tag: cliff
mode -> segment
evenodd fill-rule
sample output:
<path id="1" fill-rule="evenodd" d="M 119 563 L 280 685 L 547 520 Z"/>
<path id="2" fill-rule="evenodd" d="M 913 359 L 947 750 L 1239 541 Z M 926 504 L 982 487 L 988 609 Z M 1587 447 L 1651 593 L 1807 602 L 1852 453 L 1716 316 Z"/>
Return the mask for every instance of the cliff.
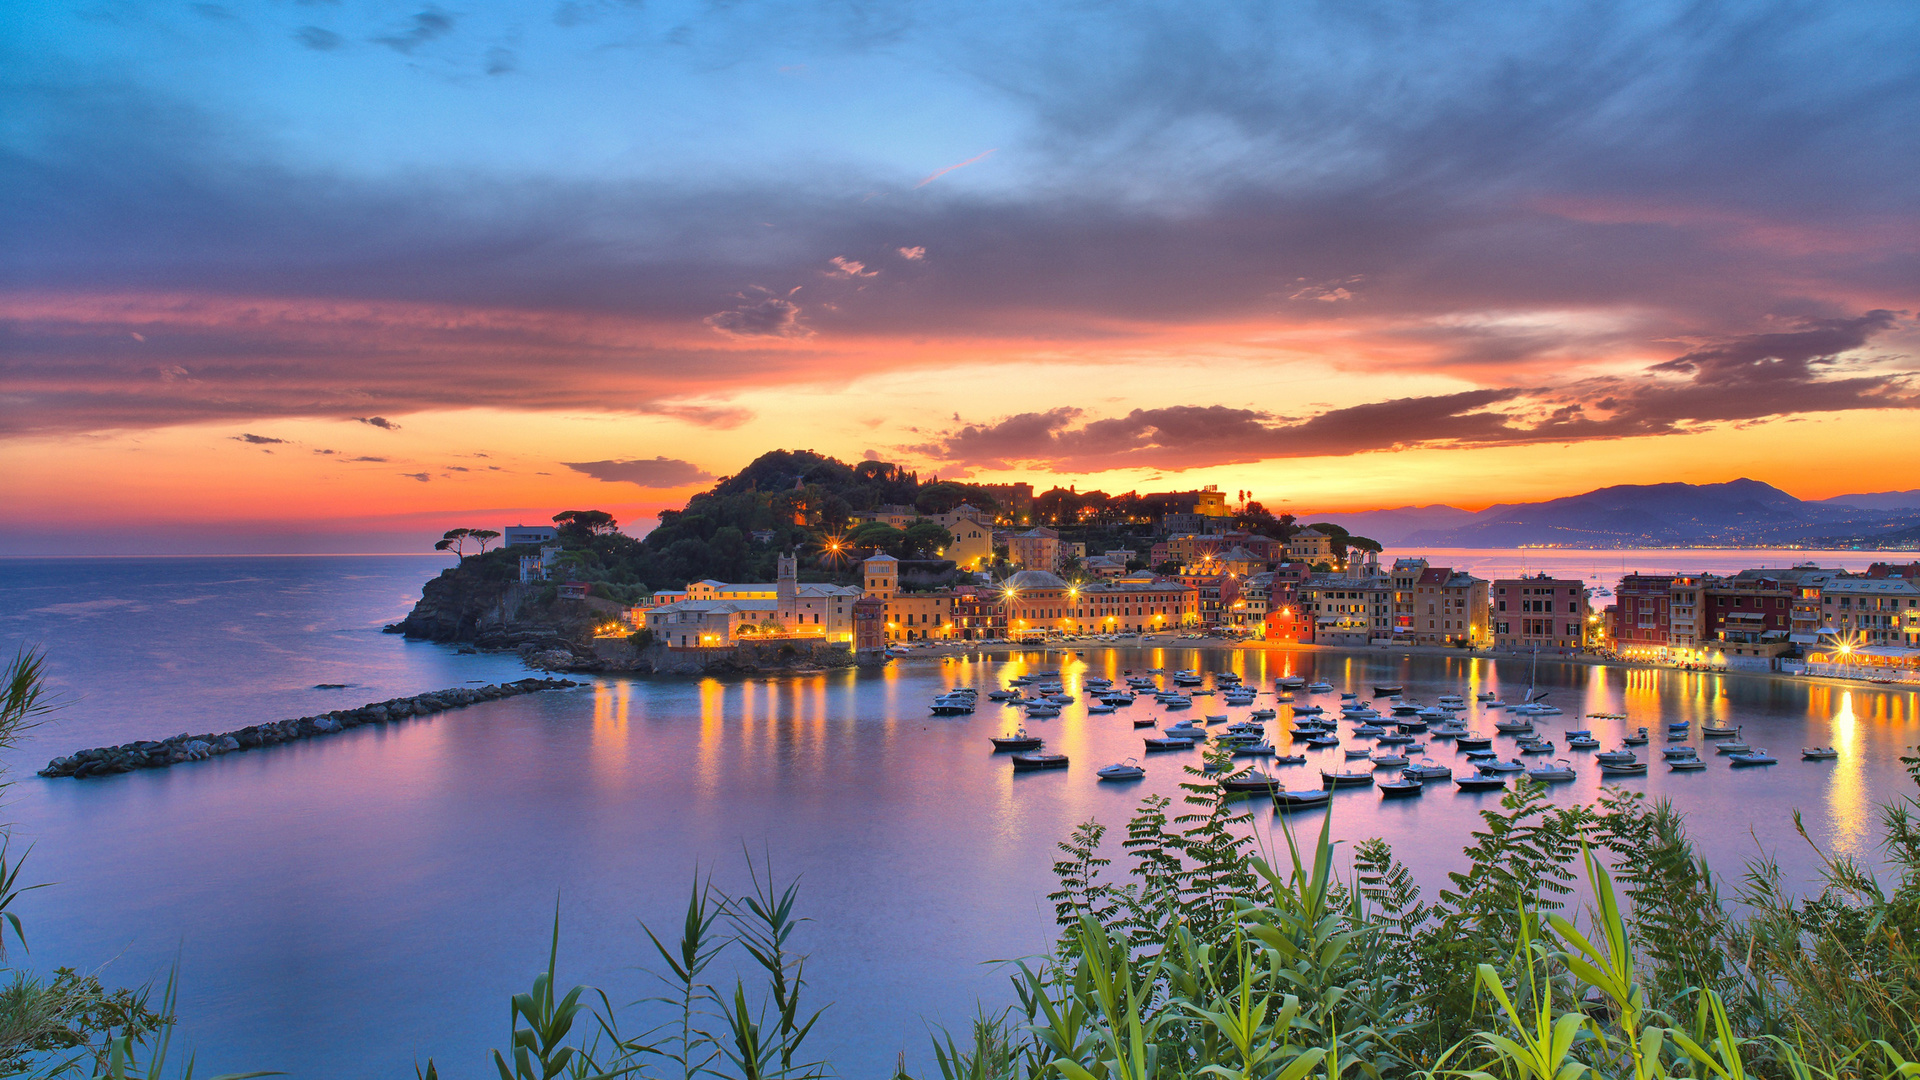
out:
<path id="1" fill-rule="evenodd" d="M 420 600 L 403 620 L 385 628 L 387 632 L 434 641 L 467 644 L 486 649 L 513 649 L 529 645 L 587 650 L 594 627 L 621 616 L 622 606 L 603 599 L 559 600 L 551 583 L 521 584 L 517 579 L 517 561 L 500 552 L 470 557 L 425 583 Z"/>

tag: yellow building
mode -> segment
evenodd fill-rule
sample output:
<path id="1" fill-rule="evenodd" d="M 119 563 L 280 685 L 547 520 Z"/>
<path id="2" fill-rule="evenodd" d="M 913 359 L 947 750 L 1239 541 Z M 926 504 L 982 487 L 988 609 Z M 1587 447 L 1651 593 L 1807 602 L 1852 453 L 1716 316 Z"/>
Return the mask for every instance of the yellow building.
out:
<path id="1" fill-rule="evenodd" d="M 992 526 L 985 513 L 963 503 L 950 512 L 938 515 L 932 519 L 949 531 L 954 540 L 940 553 L 942 557 L 952 561 L 962 570 L 977 571 L 990 563 L 993 553 Z"/>

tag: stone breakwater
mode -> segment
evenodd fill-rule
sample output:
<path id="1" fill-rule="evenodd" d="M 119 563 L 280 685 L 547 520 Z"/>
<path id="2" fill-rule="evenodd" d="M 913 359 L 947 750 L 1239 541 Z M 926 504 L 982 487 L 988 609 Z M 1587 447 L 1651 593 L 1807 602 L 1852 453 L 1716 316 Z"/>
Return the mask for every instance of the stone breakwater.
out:
<path id="1" fill-rule="evenodd" d="M 570 680 L 529 678 L 513 682 L 470 688 L 454 688 L 373 703 L 357 708 L 251 726 L 221 734 L 181 734 L 165 740 L 132 742 L 118 746 L 81 750 L 69 756 L 54 758 L 38 775 L 45 777 L 92 777 L 155 768 L 336 733 L 356 727 L 437 713 L 481 702 L 547 690 L 561 689 L 584 685 Z"/>

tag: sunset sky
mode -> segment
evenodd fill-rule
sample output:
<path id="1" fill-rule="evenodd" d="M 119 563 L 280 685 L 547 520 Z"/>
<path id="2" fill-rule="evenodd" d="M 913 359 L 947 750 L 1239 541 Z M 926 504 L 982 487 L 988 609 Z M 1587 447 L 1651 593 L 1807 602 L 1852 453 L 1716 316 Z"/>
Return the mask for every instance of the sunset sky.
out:
<path id="1" fill-rule="evenodd" d="M 1904 3 L 1178 3 L 608 2 L 398 4 L 359 0 L 247 3 L 20 2 L 0 28 L 0 552 L 418 550 L 447 528 L 545 520 L 560 508 L 603 507 L 633 527 L 773 447 L 887 459 L 943 476 L 1150 491 L 1214 484 L 1303 512 L 1443 502 L 1474 508 L 1622 483 L 1760 478 L 1806 498 L 1920 486 L 1920 13 Z"/>

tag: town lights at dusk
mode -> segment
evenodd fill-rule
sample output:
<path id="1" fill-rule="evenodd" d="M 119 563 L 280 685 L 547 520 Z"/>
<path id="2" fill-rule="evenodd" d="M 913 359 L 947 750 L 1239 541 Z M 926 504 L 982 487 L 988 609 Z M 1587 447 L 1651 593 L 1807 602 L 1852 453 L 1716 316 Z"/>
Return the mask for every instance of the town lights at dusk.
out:
<path id="1" fill-rule="evenodd" d="M 1464 1076 L 1611 1071 L 1891 1080 L 1919 1056 L 1916 923 L 1902 890 L 1920 871 L 1896 825 L 1915 788 L 1902 757 L 1920 720 L 1920 302 L 1920 9 L 1909 3 L 1007 2 L 21 2 L 7 24 L 0 96 L 0 791 L 0 1061 L 20 1076 L 631 1077 L 637 1080 L 1235 1075 L 1368 1069 L 1401 1080 L 1440 1060 Z M 1285 957 L 1302 1002 L 1257 973 L 1320 867 L 1346 873 L 1352 849 L 1395 902 L 1341 905 L 1325 924 L 1355 945 Z M 1559 910 L 1634 978 L 1530 959 L 1559 889 L 1602 902 Z M 1767 896 L 1737 904 L 1700 875 L 1765 859 Z M 1574 1041 L 1538 1062 L 1488 994 Z M 1116 1006 L 1095 973 L 1172 973 Z M 1687 1016 L 1723 1021 L 1702 1058 Z"/>

